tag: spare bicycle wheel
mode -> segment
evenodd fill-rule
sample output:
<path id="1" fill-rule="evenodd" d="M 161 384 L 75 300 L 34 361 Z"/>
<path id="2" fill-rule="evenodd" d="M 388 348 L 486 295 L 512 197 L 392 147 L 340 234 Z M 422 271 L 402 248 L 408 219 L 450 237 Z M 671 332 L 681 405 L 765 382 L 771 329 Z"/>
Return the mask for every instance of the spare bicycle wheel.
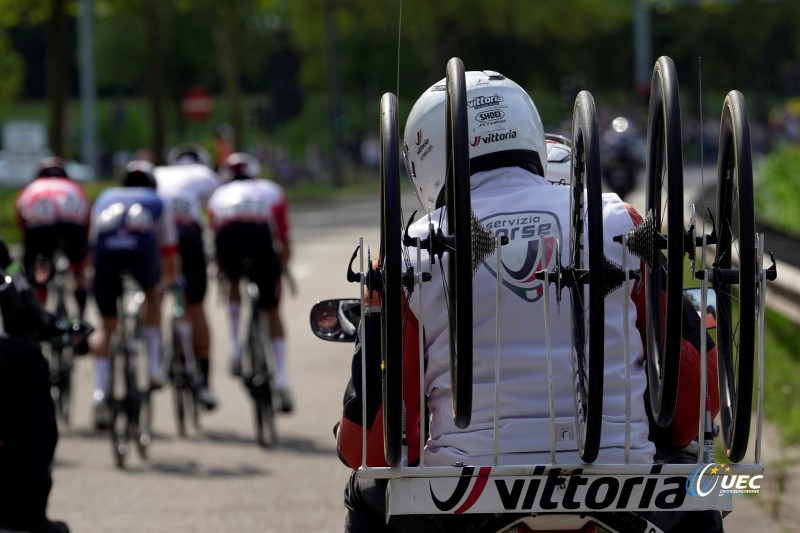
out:
<path id="1" fill-rule="evenodd" d="M 452 237 L 452 249 L 448 250 L 446 295 L 450 319 L 450 357 L 454 420 L 457 427 L 466 428 L 470 425 L 472 406 L 473 347 L 472 276 L 472 243 L 469 144 L 467 125 L 467 105 L 465 72 L 463 62 L 458 58 L 451 58 L 447 64 L 446 79 L 446 153 L 447 169 L 445 182 L 447 230 Z"/>
<path id="2" fill-rule="evenodd" d="M 712 274 L 712 285 L 717 301 L 717 336 L 718 370 L 722 432 L 728 459 L 734 462 L 741 461 L 747 449 L 752 409 L 755 341 L 757 274 L 754 214 L 752 160 L 748 113 L 743 95 L 737 91 L 731 91 L 724 100 L 719 139 L 716 228 L 718 237 Z"/>
<path id="3" fill-rule="evenodd" d="M 573 367 L 574 377 L 573 382 L 578 450 L 583 461 L 590 463 L 596 459 L 599 451 L 602 420 L 604 363 L 604 271 L 601 168 L 594 99 L 589 91 L 581 91 L 576 98 L 573 114 L 570 207 L 571 228 L 569 246 L 570 263 L 568 270 L 571 274 L 566 282 L 570 292 Z"/>
<path id="4" fill-rule="evenodd" d="M 672 60 L 663 55 L 655 64 L 651 85 L 647 139 L 646 182 L 646 222 L 641 229 L 650 233 L 644 240 L 644 251 L 630 246 L 631 251 L 642 257 L 645 263 L 646 318 L 647 322 L 647 370 L 650 404 L 653 417 L 659 426 L 668 426 L 672 421 L 677 400 L 682 334 L 684 237 L 683 224 L 683 178 L 680 109 L 677 75 Z M 666 222 L 666 234 L 660 233 Z"/>
<path id="5" fill-rule="evenodd" d="M 394 466 L 400 462 L 402 451 L 403 416 L 402 399 L 402 357 L 403 353 L 402 332 L 402 293 L 401 284 L 402 254 L 401 241 L 402 233 L 400 187 L 400 149 L 397 102 L 395 94 L 385 93 L 380 100 L 381 125 L 381 214 L 379 268 L 381 276 L 381 329 L 384 448 L 385 458 L 388 464 Z"/>

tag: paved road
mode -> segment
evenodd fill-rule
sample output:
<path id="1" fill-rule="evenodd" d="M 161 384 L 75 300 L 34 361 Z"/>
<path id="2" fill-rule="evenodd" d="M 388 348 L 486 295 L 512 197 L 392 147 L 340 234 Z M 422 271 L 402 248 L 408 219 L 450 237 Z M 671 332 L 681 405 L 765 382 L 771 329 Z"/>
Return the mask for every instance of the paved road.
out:
<path id="1" fill-rule="evenodd" d="M 357 295 L 357 287 L 347 284 L 343 274 L 361 231 L 358 224 L 376 225 L 377 201 L 362 207 L 351 203 L 299 207 L 292 213 L 296 246 L 293 267 L 300 293 L 286 298 L 284 303 L 291 377 L 295 388 L 296 413 L 278 420 L 280 441 L 276 449 L 264 450 L 254 445 L 251 406 L 241 385 L 227 375 L 228 338 L 226 320 L 213 283 L 207 302 L 213 329 L 213 384 L 222 401 L 218 410 L 202 418 L 203 432 L 184 439 L 177 438 L 169 392 L 161 391 L 155 398 L 155 437 L 147 463 L 132 454 L 126 472 L 114 468 L 108 439 L 89 430 L 91 366 L 87 359 L 77 361 L 75 411 L 73 426 L 62 430 L 57 452 L 49 515 L 66 520 L 77 533 L 268 531 L 342 531 L 342 490 L 349 471 L 337 459 L 331 428 L 340 415 L 342 393 L 349 374 L 351 346 L 320 341 L 309 332 L 308 311 L 316 299 Z M 365 234 L 366 242 L 377 248 L 377 235 Z"/>
<path id="2" fill-rule="evenodd" d="M 340 400 L 349 370 L 350 346 L 319 341 L 308 331 L 308 309 L 318 299 L 355 295 L 357 291 L 343 279 L 348 260 L 361 235 L 374 252 L 377 248 L 377 200 L 297 206 L 292 214 L 296 246 L 293 268 L 300 294 L 285 299 L 284 314 L 287 320 L 291 378 L 295 387 L 296 413 L 279 420 L 280 441 L 275 449 L 263 450 L 254 445 L 251 407 L 240 384 L 228 376 L 224 359 L 228 351 L 225 317 L 213 284 L 206 304 L 212 317 L 214 366 L 213 383 L 222 401 L 219 410 L 202 418 L 203 432 L 182 440 L 176 436 L 169 392 L 160 392 L 156 398 L 156 437 L 147 463 L 132 455 L 127 471 L 114 468 L 108 439 L 89 430 L 91 368 L 89 360 L 79 360 L 76 371 L 78 397 L 73 426 L 62 430 L 54 473 L 55 483 L 50 502 L 50 516 L 67 520 L 76 533 L 267 531 L 271 532 L 294 531 L 337 532 L 342 530 L 342 488 L 349 471 L 337 460 L 331 429 L 340 412 Z M 780 530 L 777 523 L 766 516 L 771 496 L 737 499 L 735 514 L 725 522 L 727 532 L 757 531 L 767 533 Z M 785 501 L 783 511 L 793 505 Z"/>

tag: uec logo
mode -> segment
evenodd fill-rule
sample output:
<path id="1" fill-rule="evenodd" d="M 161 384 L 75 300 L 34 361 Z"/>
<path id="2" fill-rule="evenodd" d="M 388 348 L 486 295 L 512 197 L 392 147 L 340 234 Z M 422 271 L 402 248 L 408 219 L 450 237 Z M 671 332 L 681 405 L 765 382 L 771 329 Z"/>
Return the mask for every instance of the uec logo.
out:
<path id="1" fill-rule="evenodd" d="M 719 495 L 732 494 L 757 494 L 761 487 L 760 483 L 764 475 L 735 474 L 730 472 L 733 468 L 729 465 L 712 463 L 707 465 L 700 465 L 687 476 L 686 485 L 687 494 L 695 496 L 705 497 L 712 493 L 719 483 Z"/>

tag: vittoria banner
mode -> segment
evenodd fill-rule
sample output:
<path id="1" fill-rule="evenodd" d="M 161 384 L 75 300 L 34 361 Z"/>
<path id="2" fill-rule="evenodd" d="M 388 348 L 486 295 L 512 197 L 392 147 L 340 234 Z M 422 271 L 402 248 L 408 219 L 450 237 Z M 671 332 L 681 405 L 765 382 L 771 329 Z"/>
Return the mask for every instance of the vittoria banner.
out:
<path id="1" fill-rule="evenodd" d="M 389 514 L 451 514 L 474 513 L 567 512 L 702 510 L 712 509 L 729 512 L 732 508 L 732 496 L 721 489 L 721 484 L 707 487 L 701 498 L 687 490 L 687 473 L 663 472 L 662 465 L 653 465 L 648 473 L 630 474 L 587 472 L 582 468 L 543 466 L 534 467 L 532 475 L 494 475 L 491 467 L 461 467 L 461 475 L 450 477 L 412 477 L 391 479 L 389 485 Z"/>

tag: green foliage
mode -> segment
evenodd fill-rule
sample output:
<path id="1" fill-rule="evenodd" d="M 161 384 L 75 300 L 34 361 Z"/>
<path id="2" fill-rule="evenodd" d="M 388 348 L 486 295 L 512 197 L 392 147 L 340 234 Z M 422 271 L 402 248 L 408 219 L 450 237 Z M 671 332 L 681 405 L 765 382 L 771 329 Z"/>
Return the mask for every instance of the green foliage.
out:
<path id="1" fill-rule="evenodd" d="M 767 309 L 765 323 L 765 355 L 764 390 L 765 416 L 779 427 L 787 443 L 800 443 L 800 341 L 797 336 L 797 326 L 786 318 Z"/>
<path id="2" fill-rule="evenodd" d="M 12 101 L 19 93 L 22 85 L 24 73 L 24 65 L 20 56 L 10 48 L 7 36 L 0 28 L 0 73 L 3 73 L 0 77 L 0 103 Z"/>
<path id="3" fill-rule="evenodd" d="M 757 181 L 755 187 L 755 202 L 757 218 L 775 228 L 796 236 L 800 236 L 800 211 L 798 207 L 800 203 L 800 146 L 786 144 L 768 155 L 757 170 Z"/>

